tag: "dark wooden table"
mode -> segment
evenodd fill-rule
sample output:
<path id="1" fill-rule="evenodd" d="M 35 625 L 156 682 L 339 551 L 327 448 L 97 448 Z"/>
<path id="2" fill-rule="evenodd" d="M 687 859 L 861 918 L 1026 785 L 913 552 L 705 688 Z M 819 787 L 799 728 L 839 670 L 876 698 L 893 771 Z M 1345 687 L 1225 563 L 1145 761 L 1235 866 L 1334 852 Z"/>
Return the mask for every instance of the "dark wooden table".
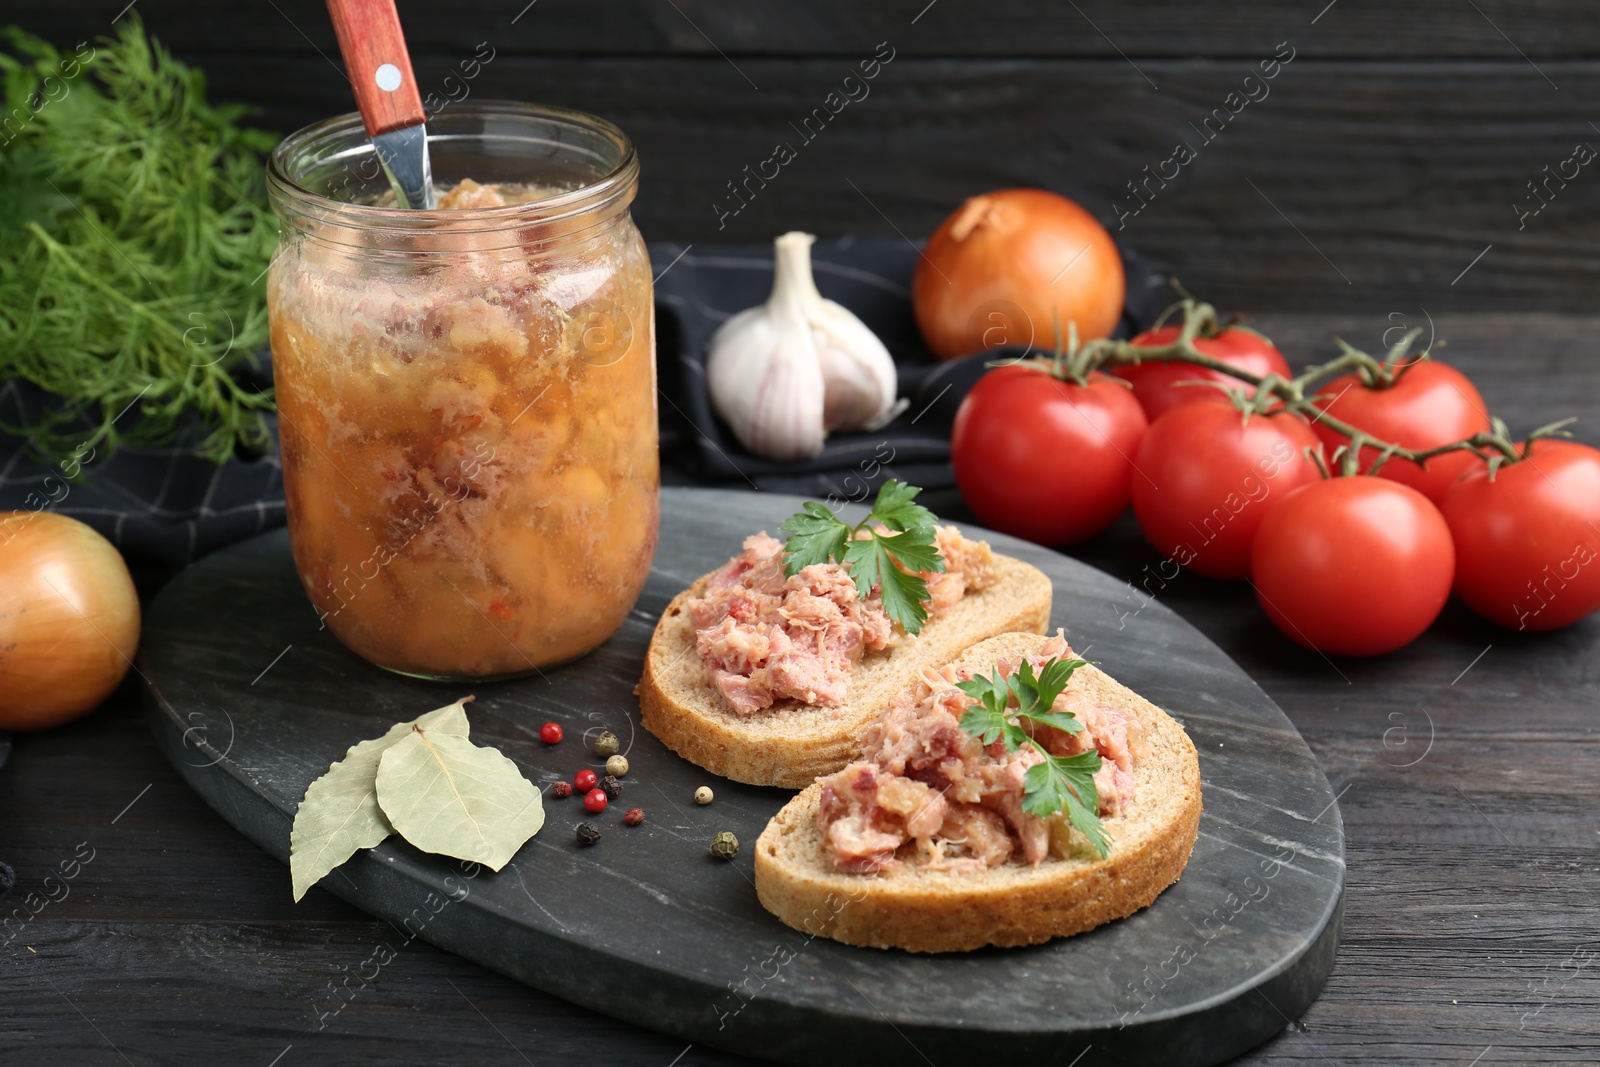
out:
<path id="1" fill-rule="evenodd" d="M 1241 1064 L 1591 1064 L 1600 1059 L 1600 781 L 1595 720 L 1600 701 L 1600 617 L 1552 636 L 1526 637 L 1488 627 L 1456 605 L 1416 644 L 1382 660 L 1329 662 L 1280 638 L 1242 588 L 1183 574 L 1158 593 L 1255 675 L 1302 731 L 1342 797 L 1350 860 L 1344 948 L 1323 997 Z M 415 941 L 334 1017 L 331 991 L 391 930 L 318 890 L 291 905 L 283 868 L 236 833 L 190 792 L 154 748 L 131 683 L 89 720 L 19 742 L 0 778 L 0 856 L 16 866 L 20 885 L 3 904 L 18 909 L 29 892 L 53 896 L 4 949 L 6 983 L 0 997 L 0 1061 L 8 1064 L 295 1064 L 396 1063 L 709 1065 L 735 1062 L 730 1056 L 608 1020 Z M 1596 320 L 1528 314 L 1443 317 L 1434 323 L 1448 358 L 1471 373 L 1496 411 L 1520 429 L 1569 412 L 1583 417 L 1579 437 L 1600 442 L 1600 367 L 1592 356 Z M 1265 316 L 1258 322 L 1299 362 L 1329 354 L 1332 331 L 1371 347 L 1403 317 L 1429 327 L 1421 308 L 1377 307 L 1368 314 Z M 1156 558 L 1127 519 L 1077 555 L 1134 582 Z M 46 876 L 77 859 L 77 877 L 45 883 Z M 1137 611 L 1141 595 L 1130 589 L 1126 610 Z"/>
<path id="2" fill-rule="evenodd" d="M 1435 324 L 1496 409 L 1522 430 L 1564 413 L 1584 416 L 1580 437 L 1600 444 L 1600 375 L 1589 314 L 1600 273 L 1600 184 L 1592 173 L 1544 187 L 1537 216 L 1529 187 L 1595 137 L 1600 24 L 1581 0 L 1464 3 L 1249 0 L 1226 5 L 1025 0 L 731 5 L 710 0 L 460 0 L 442 5 L 400 0 L 420 84 L 427 93 L 541 100 L 603 113 L 634 135 L 646 167 L 636 214 L 651 240 L 765 240 L 778 231 L 926 234 L 962 197 L 1012 183 L 1055 187 L 1109 219 L 1182 140 L 1200 146 L 1199 159 L 1126 223 L 1125 239 L 1223 307 L 1298 307 L 1308 314 L 1261 320 L 1299 363 L 1331 353 L 1331 331 L 1374 349 L 1392 326 Z M 1600 694 L 1600 620 L 1537 639 L 1494 630 L 1455 607 L 1417 644 L 1381 661 L 1331 664 L 1293 647 L 1266 624 L 1246 591 L 1184 575 L 1157 594 L 1239 659 L 1301 728 L 1343 797 L 1351 860 L 1345 948 L 1323 998 L 1247 1064 L 1496 1064 L 1600 1062 L 1600 788 L 1593 723 Z M 64 862 L 94 856 L 1 951 L 0 1064 L 32 1064 L 576 1063 L 691 1067 L 729 1058 L 613 1023 L 416 942 L 321 1030 L 330 985 L 358 968 L 389 929 L 318 891 L 291 906 L 283 870 L 197 801 L 154 750 L 131 683 L 90 720 L 20 742 L 0 778 L 0 856 L 19 870 L 12 908 Z M 131 8 L 183 59 L 203 66 L 215 97 L 258 105 L 260 123 L 283 133 L 351 106 L 322 0 L 217 5 L 203 0 L 53 0 L 0 14 L 65 46 L 109 32 Z M 719 226 L 725 185 L 764 158 L 883 42 L 893 63 L 743 211 Z M 1127 520 L 1077 554 L 1131 581 L 1156 560 Z M 1196 128 L 1285 45 L 1296 57 L 1218 136 Z M 1485 308 L 1533 309 L 1521 317 L 1472 314 Z M 486 44 L 496 58 L 465 68 Z"/>

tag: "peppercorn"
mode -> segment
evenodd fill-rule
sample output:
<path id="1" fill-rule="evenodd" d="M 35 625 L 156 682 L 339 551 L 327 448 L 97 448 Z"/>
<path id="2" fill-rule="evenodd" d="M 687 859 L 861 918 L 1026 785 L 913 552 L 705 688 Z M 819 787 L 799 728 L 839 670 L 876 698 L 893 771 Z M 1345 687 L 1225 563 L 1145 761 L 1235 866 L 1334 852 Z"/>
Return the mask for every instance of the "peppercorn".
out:
<path id="1" fill-rule="evenodd" d="M 696 789 L 694 796 L 695 803 L 703 806 L 711 803 L 714 797 L 713 791 L 709 787 L 703 786 Z"/>
<path id="2" fill-rule="evenodd" d="M 597 788 L 588 792 L 585 796 L 583 802 L 585 809 L 593 813 L 598 813 L 604 811 L 609 801 L 607 794 L 601 789 Z"/>
<path id="3" fill-rule="evenodd" d="M 576 832 L 577 839 L 580 844 L 586 846 L 592 845 L 598 842 L 602 833 L 593 825 L 587 822 L 583 822 L 577 825 Z"/>
<path id="4" fill-rule="evenodd" d="M 635 826 L 641 823 L 644 819 L 644 813 L 642 809 L 636 807 L 628 810 L 624 816 L 624 823 L 628 826 Z"/>
<path id="5" fill-rule="evenodd" d="M 544 743 L 552 745 L 558 743 L 563 739 L 564 733 L 563 729 L 559 724 L 552 722 L 547 722 L 540 727 L 539 736 Z"/>
<path id="6" fill-rule="evenodd" d="M 615 799 L 619 797 L 622 790 L 621 782 L 613 775 L 608 774 L 600 780 L 599 787 L 609 799 Z"/>
<path id="7" fill-rule="evenodd" d="M 609 757 L 606 762 L 605 767 L 608 774 L 619 778 L 625 776 L 629 769 L 629 762 L 625 756 L 617 754 Z"/>
<path id="8" fill-rule="evenodd" d="M 594 753 L 600 758 L 604 759 L 616 754 L 619 750 L 620 744 L 618 736 L 607 728 L 599 734 L 594 743 Z"/>
<path id="9" fill-rule="evenodd" d="M 735 834 L 729 831 L 722 831 L 715 835 L 710 845 L 710 854 L 715 858 L 723 860 L 731 860 L 738 854 L 739 842 Z"/>
<path id="10" fill-rule="evenodd" d="M 576 773 L 573 780 L 573 784 L 577 790 L 586 793 L 595 788 L 598 778 L 594 770 L 585 768 Z"/>
<path id="11" fill-rule="evenodd" d="M 573 787 L 570 783 L 563 781 L 558 781 L 552 785 L 552 796 L 559 799 L 565 798 L 571 795 L 573 791 Z"/>

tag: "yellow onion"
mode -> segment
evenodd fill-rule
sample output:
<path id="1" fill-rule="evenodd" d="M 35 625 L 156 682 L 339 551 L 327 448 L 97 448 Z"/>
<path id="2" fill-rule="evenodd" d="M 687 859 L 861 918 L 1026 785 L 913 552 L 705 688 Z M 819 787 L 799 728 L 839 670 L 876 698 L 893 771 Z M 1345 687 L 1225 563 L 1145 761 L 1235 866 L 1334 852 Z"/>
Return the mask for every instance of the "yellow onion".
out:
<path id="1" fill-rule="evenodd" d="M 969 199 L 940 225 L 928 242 L 914 272 L 911 291 L 914 315 L 927 345 L 939 359 L 952 359 L 1006 345 L 1052 350 L 1056 320 L 1065 341 L 1074 325 L 1081 341 L 1109 336 L 1122 316 L 1126 285 L 1124 269 L 1116 242 L 1092 214 L 1073 201 L 1044 189 L 1004 189 Z"/>
<path id="2" fill-rule="evenodd" d="M 48 512 L 0 512 L 0 729 L 22 730 L 45 729 L 90 712 L 114 690 L 132 664 L 140 634 L 140 613 L 136 591 L 124 561 L 114 546 L 84 523 Z"/>

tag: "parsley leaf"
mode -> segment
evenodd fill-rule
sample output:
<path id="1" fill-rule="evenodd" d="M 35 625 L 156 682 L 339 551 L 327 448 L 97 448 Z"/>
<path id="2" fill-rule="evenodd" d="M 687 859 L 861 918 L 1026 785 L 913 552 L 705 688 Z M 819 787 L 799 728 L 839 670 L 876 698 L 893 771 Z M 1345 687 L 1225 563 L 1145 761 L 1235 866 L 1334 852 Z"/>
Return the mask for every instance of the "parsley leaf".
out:
<path id="1" fill-rule="evenodd" d="M 1086 661 L 1079 659 L 1065 660 L 1051 659 L 1041 670 L 1038 676 L 1034 676 L 1031 664 L 1025 659 L 1009 681 L 1018 702 L 1018 716 L 1071 733 L 1082 732 L 1084 728 L 1070 712 L 1054 712 L 1050 710 L 1055 700 L 1066 687 L 1077 668 L 1086 665 Z"/>
<path id="2" fill-rule="evenodd" d="M 879 587 L 881 599 L 886 613 L 910 634 L 917 634 L 929 615 L 923 602 L 929 598 L 926 583 L 920 576 L 900 569 L 895 563 L 897 553 L 893 542 L 904 535 L 885 537 L 871 530 L 869 538 L 851 540 L 844 549 L 843 562 L 848 565 L 860 596 L 864 599 L 870 595 L 874 586 Z"/>
<path id="3" fill-rule="evenodd" d="M 851 538 L 852 528 L 821 503 L 809 501 L 803 505 L 804 510 L 788 519 L 779 529 L 791 533 L 785 547 L 785 575 L 792 576 L 804 567 L 842 558 L 846 543 Z"/>
<path id="4" fill-rule="evenodd" d="M 1092 775 L 1101 768 L 1102 762 L 1098 752 L 1086 752 L 1072 757 L 1057 757 L 1044 752 L 1044 761 L 1029 768 L 1025 773 L 1023 809 L 1031 814 L 1046 818 L 1064 810 L 1073 826 L 1083 833 L 1102 858 L 1109 853 L 1110 842 L 1098 817 L 1099 797 Z"/>
<path id="5" fill-rule="evenodd" d="M 875 519 L 889 529 L 898 532 L 925 535 L 926 541 L 931 542 L 934 534 L 935 517 L 926 507 L 912 503 L 921 489 L 892 479 L 883 484 L 875 501 L 870 519 Z"/>
<path id="6" fill-rule="evenodd" d="M 902 567 L 909 571 L 927 573 L 939 573 L 947 570 L 944 561 L 933 542 L 931 532 L 927 543 L 916 540 L 916 535 L 911 532 L 886 534 L 872 530 L 873 539 L 879 540 Z"/>
<path id="7" fill-rule="evenodd" d="M 985 745 L 992 744 L 1004 736 L 1008 751 L 1015 751 L 1026 739 L 1025 732 L 1007 717 L 1007 707 L 1011 693 L 1007 682 L 996 669 L 992 677 L 978 676 L 957 684 L 957 688 L 978 702 L 964 713 L 960 723 L 961 728 Z"/>
<path id="8" fill-rule="evenodd" d="M 929 598 L 927 584 L 920 574 L 945 572 L 946 565 L 935 544 L 935 517 L 926 507 L 913 503 L 921 489 L 891 478 L 883 485 L 867 517 L 853 526 L 833 513 L 826 505 L 811 500 L 779 528 L 790 534 L 784 549 L 785 574 L 791 576 L 806 566 L 833 561 L 848 566 L 863 600 L 877 587 L 886 613 L 909 634 L 918 634 L 929 614 L 925 605 Z"/>
<path id="9" fill-rule="evenodd" d="M 1091 751 L 1068 757 L 1054 756 L 1022 726 L 1022 719 L 1075 734 L 1085 729 L 1070 712 L 1051 711 L 1056 698 L 1064 691 L 1073 673 L 1087 661 L 1051 659 L 1036 672 L 1027 659 L 1008 677 L 1002 677 L 997 667 L 990 677 L 979 675 L 957 687 L 975 702 L 962 715 L 960 728 L 987 746 L 1002 738 L 1010 752 L 1027 743 L 1043 757 L 1043 761 L 1028 768 L 1024 776 L 1023 811 L 1046 819 L 1063 812 L 1103 858 L 1109 853 L 1110 841 L 1098 816 L 1100 798 L 1092 776 L 1103 766 L 1098 752 Z"/>

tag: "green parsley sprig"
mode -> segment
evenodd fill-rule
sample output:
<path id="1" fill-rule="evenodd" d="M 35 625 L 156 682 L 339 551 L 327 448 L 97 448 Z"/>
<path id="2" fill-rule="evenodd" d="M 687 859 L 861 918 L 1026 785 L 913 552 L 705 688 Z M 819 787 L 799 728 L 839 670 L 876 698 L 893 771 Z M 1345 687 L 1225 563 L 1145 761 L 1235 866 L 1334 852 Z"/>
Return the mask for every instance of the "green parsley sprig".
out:
<path id="1" fill-rule="evenodd" d="M 945 572 L 945 563 L 935 546 L 935 516 L 925 507 L 913 502 L 922 489 L 891 479 L 882 486 L 867 517 L 853 526 L 820 502 L 810 501 L 779 528 L 789 533 L 784 552 L 785 574 L 791 576 L 806 566 L 833 561 L 848 566 L 862 600 L 878 586 L 885 612 L 909 634 L 918 634 L 927 618 L 928 588 L 920 573 Z"/>
<path id="2" fill-rule="evenodd" d="M 1023 719 L 1074 734 L 1085 729 L 1072 713 L 1051 711 L 1056 698 L 1065 689 L 1075 671 L 1087 663 L 1081 659 L 1051 659 L 1036 673 L 1027 659 L 1008 677 L 1002 677 L 997 667 L 991 677 L 978 676 L 958 684 L 958 688 L 975 701 L 963 715 L 959 726 L 986 746 L 1002 740 L 1008 752 L 1027 744 L 1045 758 L 1025 771 L 1023 809 L 1034 816 L 1049 817 L 1065 811 L 1071 824 L 1081 831 L 1102 858 L 1109 853 L 1110 841 L 1098 816 L 1100 798 L 1092 776 L 1101 769 L 1101 758 L 1096 750 L 1065 758 L 1053 755 L 1020 724 Z"/>

